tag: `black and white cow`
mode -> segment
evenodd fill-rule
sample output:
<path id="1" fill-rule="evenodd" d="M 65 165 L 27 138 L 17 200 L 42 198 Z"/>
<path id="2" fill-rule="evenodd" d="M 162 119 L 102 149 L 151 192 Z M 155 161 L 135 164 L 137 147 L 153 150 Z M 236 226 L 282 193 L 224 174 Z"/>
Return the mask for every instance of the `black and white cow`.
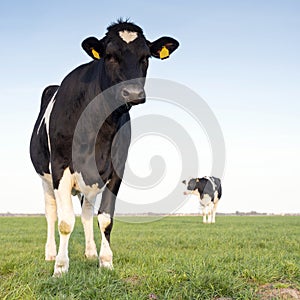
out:
<path id="1" fill-rule="evenodd" d="M 103 191 L 101 203 L 98 213 L 98 222 L 102 238 L 101 248 L 99 255 L 99 265 L 103 267 L 112 268 L 112 252 L 110 246 L 110 235 L 112 227 L 116 196 L 121 183 L 131 135 L 129 110 L 132 106 L 145 102 L 144 84 L 150 57 L 165 59 L 180 45 L 175 39 L 168 37 L 163 37 L 153 42 L 148 41 L 145 37 L 141 28 L 130 22 L 121 20 L 108 27 L 106 35 L 100 40 L 94 37 L 89 37 L 82 42 L 82 47 L 94 61 L 80 66 L 67 75 L 59 86 L 49 86 L 43 92 L 39 114 L 32 134 L 30 146 L 30 156 L 35 169 L 42 179 L 45 202 L 45 210 L 47 222 L 47 240 L 45 250 L 45 260 L 55 260 L 54 276 L 59 276 L 68 271 L 69 266 L 68 247 L 69 238 L 74 228 L 75 218 L 72 204 L 71 195 L 79 195 L 82 200 L 82 214 L 81 218 L 84 228 L 86 246 L 85 255 L 89 258 L 98 256 L 94 240 L 93 225 L 93 214 L 96 195 Z M 57 216 L 60 239 L 58 253 L 56 252 L 55 235 L 55 224 Z M 88 117 L 82 120 L 81 116 L 88 113 Z M 75 133 L 78 127 L 81 134 Z M 99 94 L 103 95 L 95 102 Z M 89 106 L 93 101 L 93 107 Z"/>
<path id="2" fill-rule="evenodd" d="M 198 178 L 190 179 L 187 185 L 187 191 L 183 193 L 186 195 L 193 194 L 199 196 L 200 203 L 202 210 L 203 219 L 203 223 L 215 223 L 215 218 L 217 206 L 222 194 L 221 180 L 219 178 L 206 176 L 202 178 Z M 186 180 L 182 182 L 186 185 Z"/>

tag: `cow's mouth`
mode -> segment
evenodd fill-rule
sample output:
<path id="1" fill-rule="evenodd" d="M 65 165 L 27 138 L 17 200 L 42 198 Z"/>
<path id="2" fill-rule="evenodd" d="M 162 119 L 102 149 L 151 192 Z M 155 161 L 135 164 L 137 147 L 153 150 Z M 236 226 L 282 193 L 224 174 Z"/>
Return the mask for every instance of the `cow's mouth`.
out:
<path id="1" fill-rule="evenodd" d="M 147 98 L 140 98 L 135 100 L 129 101 L 126 103 L 130 105 L 132 106 L 135 106 L 136 105 L 145 103 L 146 99 Z"/>
<path id="2" fill-rule="evenodd" d="M 130 105 L 130 107 L 136 105 L 140 104 L 145 103 L 146 98 L 144 89 L 141 85 L 137 84 L 131 84 L 124 86 L 121 91 L 121 96 L 126 105 Z"/>

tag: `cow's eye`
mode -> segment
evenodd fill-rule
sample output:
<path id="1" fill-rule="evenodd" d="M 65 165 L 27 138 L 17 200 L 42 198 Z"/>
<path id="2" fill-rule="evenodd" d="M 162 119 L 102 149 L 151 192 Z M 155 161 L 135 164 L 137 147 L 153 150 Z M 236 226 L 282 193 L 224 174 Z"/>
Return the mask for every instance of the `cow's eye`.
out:
<path id="1" fill-rule="evenodd" d="M 144 56 L 146 57 L 141 58 L 140 62 L 145 65 L 147 66 L 148 64 L 149 57 L 148 56 Z"/>
<path id="2" fill-rule="evenodd" d="M 119 63 L 119 59 L 117 58 L 118 57 L 112 54 L 107 54 L 106 56 L 106 60 L 110 63 Z"/>

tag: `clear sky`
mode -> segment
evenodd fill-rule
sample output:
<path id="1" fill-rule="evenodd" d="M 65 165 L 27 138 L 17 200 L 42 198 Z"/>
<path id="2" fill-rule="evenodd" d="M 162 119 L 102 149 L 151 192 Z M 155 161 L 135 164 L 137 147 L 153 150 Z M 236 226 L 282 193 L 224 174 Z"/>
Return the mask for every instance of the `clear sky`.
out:
<path id="1" fill-rule="evenodd" d="M 0 134 L 1 138 L 0 159 L 0 181 L 1 189 L 0 212 L 44 212 L 44 207 L 41 183 L 31 164 L 28 151 L 31 132 L 38 112 L 42 90 L 49 84 L 59 84 L 65 75 L 79 65 L 90 60 L 80 47 L 83 38 L 94 35 L 100 38 L 105 34 L 107 25 L 121 17 L 128 17 L 143 28 L 146 36 L 150 41 L 166 34 L 180 41 L 180 47 L 168 60 L 162 61 L 151 59 L 148 77 L 168 79 L 186 85 L 204 99 L 214 113 L 222 129 L 226 145 L 226 167 L 223 179 L 224 194 L 218 211 L 227 212 L 244 211 L 300 213 L 299 183 L 300 179 L 300 119 L 300 2 L 296 0 L 260 0 L 166 1 L 59 1 L 29 1 L 0 1 L 0 23 L 1 41 L 0 54 L 1 78 L 0 85 L 1 99 Z M 192 197 L 186 201 L 183 195 L 178 195 L 186 205 L 180 210 L 187 212 L 199 211 L 197 200 Z M 207 165 L 197 174 L 189 174 L 193 177 L 207 175 L 211 170 Z M 201 160 L 209 162 L 210 156 L 204 145 Z M 181 123 L 181 112 L 174 109 L 174 119 Z M 182 127 L 191 125 L 182 116 Z M 146 103 L 145 110 L 151 107 L 151 103 Z M 161 115 L 170 109 L 160 110 Z M 143 105 L 137 111 L 143 111 Z M 195 146 L 199 148 L 195 137 Z"/>

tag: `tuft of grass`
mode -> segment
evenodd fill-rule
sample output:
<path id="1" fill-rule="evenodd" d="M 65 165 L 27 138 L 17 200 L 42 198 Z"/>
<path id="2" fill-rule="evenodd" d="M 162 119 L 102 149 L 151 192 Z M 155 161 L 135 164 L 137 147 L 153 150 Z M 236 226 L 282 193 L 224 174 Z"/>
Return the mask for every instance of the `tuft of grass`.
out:
<path id="1" fill-rule="evenodd" d="M 99 269 L 97 260 L 85 260 L 84 255 L 84 240 L 83 229 L 78 217 L 69 244 L 70 267 L 69 273 L 60 278 L 52 278 L 54 262 L 44 262 L 44 248 L 46 236 L 46 220 L 41 217 L 0 217 L 1 254 L 0 269 L 0 299 L 202 299 L 259 299 L 259 290 L 261 286 L 271 285 L 277 288 L 291 287 L 300 291 L 300 217 L 235 217 L 223 216 L 218 218 L 216 224 L 208 225 L 201 224 L 201 217 L 167 217 L 155 222 L 144 222 L 149 219 L 140 219 L 141 223 L 130 223 L 128 218 L 116 219 L 111 238 L 111 244 L 114 255 L 114 271 Z M 100 236 L 95 217 L 95 233 L 98 250 L 100 245 Z"/>

